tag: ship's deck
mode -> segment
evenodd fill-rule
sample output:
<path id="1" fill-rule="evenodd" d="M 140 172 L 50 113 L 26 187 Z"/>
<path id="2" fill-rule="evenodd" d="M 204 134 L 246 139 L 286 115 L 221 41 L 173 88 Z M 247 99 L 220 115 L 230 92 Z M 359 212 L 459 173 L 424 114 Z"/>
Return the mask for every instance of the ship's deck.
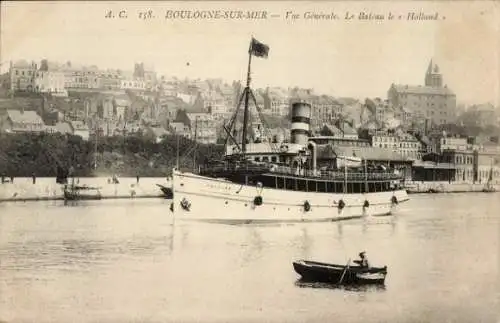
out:
<path id="1" fill-rule="evenodd" d="M 239 174 L 246 174 L 250 175 L 267 174 L 276 176 L 293 177 L 297 177 L 302 179 L 338 181 L 358 182 L 369 181 L 396 181 L 404 179 L 401 175 L 384 171 L 365 172 L 353 171 L 338 171 L 322 170 L 294 169 L 286 166 L 250 164 L 234 165 L 222 165 L 200 168 L 200 173 L 204 175 L 220 177 L 233 176 Z"/>

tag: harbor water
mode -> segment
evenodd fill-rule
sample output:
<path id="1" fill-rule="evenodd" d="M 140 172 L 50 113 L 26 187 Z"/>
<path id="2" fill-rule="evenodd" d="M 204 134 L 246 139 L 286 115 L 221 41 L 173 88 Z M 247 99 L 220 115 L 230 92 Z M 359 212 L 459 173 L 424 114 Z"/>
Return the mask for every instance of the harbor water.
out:
<path id="1" fill-rule="evenodd" d="M 64 205 L 64 201 L 24 202 L 6 202 L 0 204 L 0 322 L 498 322 L 498 274 L 500 218 L 500 194 L 470 193 L 466 194 L 431 194 L 415 195 L 403 205 L 396 216 L 368 220 L 267 226 L 209 224 L 173 219 L 169 209 L 170 201 L 159 199 L 113 200 L 89 201 Z M 307 259 L 343 264 L 355 259 L 360 251 L 366 251 L 372 265 L 389 266 L 385 288 L 368 287 L 359 289 L 300 283 L 292 265 L 292 260 Z"/>

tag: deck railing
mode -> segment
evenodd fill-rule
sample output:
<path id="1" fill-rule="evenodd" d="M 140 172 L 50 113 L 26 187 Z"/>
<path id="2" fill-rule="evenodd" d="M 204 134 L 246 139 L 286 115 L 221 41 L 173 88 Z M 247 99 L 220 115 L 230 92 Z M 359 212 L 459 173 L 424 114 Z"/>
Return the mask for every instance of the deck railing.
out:
<path id="1" fill-rule="evenodd" d="M 350 171 L 345 172 L 341 171 L 312 170 L 304 169 L 295 169 L 285 166 L 276 166 L 247 164 L 236 165 L 232 164 L 226 165 L 210 166 L 200 167 L 201 173 L 227 174 L 228 173 L 246 173 L 250 174 L 254 173 L 270 173 L 278 175 L 293 176 L 323 179 L 328 179 L 340 181 L 344 179 L 350 181 L 377 180 L 402 180 L 404 176 L 399 174 L 392 173 L 385 171 L 360 172 Z"/>

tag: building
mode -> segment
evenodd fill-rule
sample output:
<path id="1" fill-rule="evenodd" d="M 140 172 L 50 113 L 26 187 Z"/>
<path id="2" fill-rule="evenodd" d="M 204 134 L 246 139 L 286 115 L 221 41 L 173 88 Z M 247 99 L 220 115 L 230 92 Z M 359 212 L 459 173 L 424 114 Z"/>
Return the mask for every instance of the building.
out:
<path id="1" fill-rule="evenodd" d="M 73 134 L 73 130 L 71 126 L 68 122 L 57 122 L 54 127 L 56 131 L 57 132 L 63 134 Z"/>
<path id="2" fill-rule="evenodd" d="M 148 67 L 143 64 L 145 63 L 136 63 L 134 66 L 134 70 L 132 78 L 134 88 L 130 89 L 137 90 L 141 90 L 152 91 L 157 90 L 157 77 L 156 73 L 152 67 Z M 125 86 L 131 86 L 130 82 L 125 84 Z M 142 85 L 142 89 L 140 88 Z"/>
<path id="3" fill-rule="evenodd" d="M 184 103 L 191 105 L 193 105 L 196 101 L 198 99 L 198 95 L 194 95 L 189 93 L 182 92 L 178 92 L 177 95 L 177 97 L 181 99 Z"/>
<path id="4" fill-rule="evenodd" d="M 389 100 L 383 100 L 379 97 L 372 99 L 366 99 L 364 107 L 365 107 L 365 111 L 368 111 L 370 116 L 368 119 L 373 120 L 381 124 L 387 123 L 388 119 L 394 116 L 394 114 L 390 106 Z"/>
<path id="5" fill-rule="evenodd" d="M 310 100 L 312 110 L 311 123 L 313 128 L 317 128 L 319 126 L 324 123 L 333 123 L 337 120 L 342 117 L 343 106 L 339 103 L 332 97 L 324 95 L 320 96 L 313 96 Z"/>
<path id="6" fill-rule="evenodd" d="M 176 122 L 182 122 L 185 126 L 189 127 L 190 134 L 191 138 L 201 143 L 216 143 L 217 140 L 216 125 L 215 119 L 208 113 L 200 112 L 188 112 L 185 110 L 179 110 L 176 117 Z"/>
<path id="7" fill-rule="evenodd" d="M 146 85 L 145 81 L 141 79 L 130 78 L 126 78 L 121 80 L 120 90 L 124 90 L 143 91 L 147 90 L 146 89 Z"/>
<path id="8" fill-rule="evenodd" d="M 216 123 L 214 119 L 207 113 L 187 113 L 188 117 L 190 121 L 191 137 L 198 142 L 207 144 L 212 143 L 216 143 L 217 139 L 216 130 Z"/>
<path id="9" fill-rule="evenodd" d="M 89 127 L 82 121 L 70 121 L 69 124 L 72 130 L 73 135 L 80 136 L 84 140 L 89 140 L 90 132 Z"/>
<path id="10" fill-rule="evenodd" d="M 373 147 L 377 147 L 386 149 L 390 149 L 392 151 L 397 151 L 397 150 L 399 146 L 399 140 L 397 136 L 384 131 L 380 131 L 371 136 L 371 144 Z"/>
<path id="11" fill-rule="evenodd" d="M 414 125 L 419 123 L 418 122 L 414 117 L 414 115 L 408 108 L 402 107 L 396 107 L 394 111 L 394 117 L 399 120 L 401 124 L 405 129 L 420 130 L 422 129 L 413 129 Z"/>
<path id="12" fill-rule="evenodd" d="M 97 75 L 97 86 L 99 89 L 106 90 L 118 90 L 120 89 L 122 85 L 123 73 L 119 70 L 113 70 L 109 69 L 105 71 L 99 71 Z"/>
<path id="13" fill-rule="evenodd" d="M 324 124 L 322 128 L 320 129 L 319 134 L 321 136 L 328 136 L 334 138 L 343 138 L 343 132 L 334 125 L 332 124 Z"/>
<path id="14" fill-rule="evenodd" d="M 160 97 L 159 108 L 159 117 L 163 120 L 168 122 L 174 120 L 177 114 L 177 111 L 185 107 L 185 106 L 184 102 L 176 97 L 162 97 L 161 99 Z"/>
<path id="15" fill-rule="evenodd" d="M 398 142 L 397 152 L 404 157 L 413 160 L 421 160 L 422 145 L 418 139 L 414 136 L 408 133 L 400 132 L 402 133 L 397 134 Z"/>
<path id="16" fill-rule="evenodd" d="M 332 145 L 336 147 L 371 147 L 369 140 L 365 139 L 360 139 L 356 131 L 345 121 L 337 120 L 335 125 L 333 124 L 324 124 L 320 130 L 316 134 L 309 138 L 309 140 L 314 142 L 319 145 L 324 145 L 328 144 Z"/>
<path id="17" fill-rule="evenodd" d="M 414 174 L 416 180 L 431 181 L 444 181 L 464 183 L 486 183 L 491 176 L 492 180 L 497 184 L 500 180 L 500 148 L 497 143 L 487 142 L 480 144 L 475 143 L 471 138 L 467 138 L 455 136 L 448 136 L 445 132 L 440 136 L 436 136 L 434 147 L 433 151 L 422 156 L 423 162 L 415 165 Z"/>
<path id="18" fill-rule="evenodd" d="M 479 145 L 478 144 L 477 153 L 476 180 L 480 183 L 485 183 L 491 178 L 492 182 L 496 184 L 500 184 L 500 146 L 495 142 L 490 141 Z"/>
<path id="19" fill-rule="evenodd" d="M 498 125 L 500 122 L 500 112 L 495 108 L 493 104 L 489 103 L 484 103 L 486 104 L 473 105 L 469 107 L 462 117 L 461 121 L 464 125 L 486 127 L 492 125 Z"/>
<path id="20" fill-rule="evenodd" d="M 115 110 L 112 96 L 105 96 L 100 99 L 97 105 L 97 116 L 102 119 L 107 120 L 114 119 L 115 114 Z"/>
<path id="21" fill-rule="evenodd" d="M 210 91 L 200 94 L 201 103 L 204 111 L 208 111 L 216 120 L 227 118 L 230 114 L 230 110 L 226 104 L 226 100 L 224 98 L 219 92 L 215 91 Z"/>
<path id="22" fill-rule="evenodd" d="M 55 70 L 56 71 L 47 70 L 49 71 L 43 71 L 39 70 L 41 71 L 36 71 L 34 89 L 37 92 L 45 93 L 49 93 L 56 96 L 67 96 L 67 91 L 65 88 L 66 77 L 64 72 Z"/>
<path id="23" fill-rule="evenodd" d="M 11 60 L 9 69 L 10 79 L 10 87 L 12 91 L 32 91 L 34 87 L 36 73 L 37 69 L 37 65 L 33 62 L 29 63 L 24 60 L 20 60 L 14 63 Z"/>
<path id="24" fill-rule="evenodd" d="M 45 132 L 50 133 L 48 134 L 53 134 L 57 133 L 62 134 L 72 134 L 72 129 L 68 122 L 59 122 L 54 125 L 46 125 L 45 128 Z"/>
<path id="25" fill-rule="evenodd" d="M 435 125 L 445 124 L 454 122 L 456 115 L 456 96 L 445 84 L 443 87 L 443 80 L 442 75 L 439 71 L 439 67 L 431 61 L 426 72 L 424 86 L 419 85 L 415 86 L 411 85 L 400 85 L 392 84 L 388 92 L 388 100 L 390 105 L 398 109 L 405 109 L 417 118 L 428 120 Z"/>
<path id="26" fill-rule="evenodd" d="M 114 113 L 114 117 L 118 120 L 126 120 L 128 114 L 130 110 L 131 104 L 129 97 L 125 95 L 115 96 L 114 103 L 115 108 Z"/>
<path id="27" fill-rule="evenodd" d="M 46 127 L 41 117 L 34 111 L 15 110 L 7 109 L 0 119 L 0 129 L 2 132 L 13 133 L 42 132 L 46 132 Z"/>
<path id="28" fill-rule="evenodd" d="M 410 160 L 417 160 L 421 158 L 422 145 L 413 135 L 400 131 L 392 132 L 380 131 L 375 133 L 370 137 L 371 145 L 374 147 L 388 149 Z"/>
<path id="29" fill-rule="evenodd" d="M 235 87 L 225 84 L 218 86 L 218 89 L 225 101 L 226 106 L 227 106 L 229 111 L 233 111 L 235 109 L 237 102 Z"/>
<path id="30" fill-rule="evenodd" d="M 99 76 L 100 72 L 96 66 L 84 67 L 80 67 L 74 66 L 70 64 L 66 64 L 60 68 L 64 71 L 65 77 L 65 89 L 97 89 L 100 87 Z"/>
<path id="31" fill-rule="evenodd" d="M 161 83 L 160 87 L 161 91 L 161 95 L 166 96 L 173 96 L 173 97 L 177 96 L 177 94 L 179 90 L 178 84 L 173 80 L 168 81 L 164 80 Z"/>
<path id="32" fill-rule="evenodd" d="M 358 140 L 359 138 L 358 133 L 347 121 L 343 120 L 339 120 L 336 125 L 342 131 L 344 140 L 345 139 Z"/>
<path id="33" fill-rule="evenodd" d="M 264 105 L 260 108 L 264 108 L 267 111 L 269 111 L 271 115 L 284 117 L 288 115 L 290 110 L 290 102 L 288 91 L 277 87 L 268 88 L 263 96 L 264 100 Z"/>
<path id="34" fill-rule="evenodd" d="M 169 127 L 170 130 L 177 135 L 183 136 L 187 138 L 191 138 L 190 130 L 188 125 L 186 125 L 182 122 L 170 122 Z"/>

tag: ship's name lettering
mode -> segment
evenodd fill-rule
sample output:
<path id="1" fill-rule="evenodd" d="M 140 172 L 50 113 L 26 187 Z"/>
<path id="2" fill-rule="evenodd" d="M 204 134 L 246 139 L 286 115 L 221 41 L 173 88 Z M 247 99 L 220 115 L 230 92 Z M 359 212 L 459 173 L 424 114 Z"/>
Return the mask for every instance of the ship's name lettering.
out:
<path id="1" fill-rule="evenodd" d="M 220 184 L 207 184 L 208 187 L 214 189 L 230 190 L 232 188 L 228 185 Z"/>

